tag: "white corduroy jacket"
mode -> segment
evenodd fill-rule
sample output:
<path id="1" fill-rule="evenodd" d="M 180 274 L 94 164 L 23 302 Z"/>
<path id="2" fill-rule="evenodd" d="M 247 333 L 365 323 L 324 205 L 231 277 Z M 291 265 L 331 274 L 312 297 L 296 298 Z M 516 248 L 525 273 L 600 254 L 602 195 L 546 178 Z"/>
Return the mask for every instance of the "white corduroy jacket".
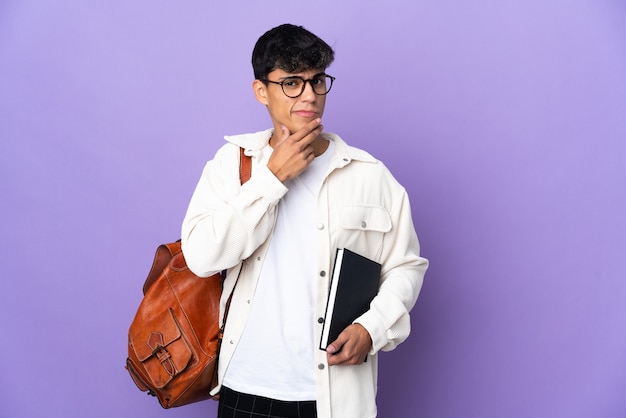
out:
<path id="1" fill-rule="evenodd" d="M 315 348 L 315 364 L 318 418 L 364 418 L 376 416 L 377 354 L 379 350 L 390 350 L 406 339 L 410 331 L 409 312 L 415 303 L 421 288 L 428 261 L 420 256 L 420 248 L 413 224 L 407 193 L 382 163 L 364 151 L 349 146 L 337 135 L 325 133 L 325 137 L 336 143 L 328 172 L 320 189 L 317 202 L 317 254 L 302 254 L 317 259 L 317 286 L 315 336 L 314 341 L 320 341 L 331 272 L 337 248 L 347 248 L 382 264 L 380 288 L 368 311 L 355 321 L 365 326 L 374 343 L 367 361 L 359 365 L 328 366 L 325 351 Z M 228 268 L 222 296 L 222 316 L 226 300 L 239 276 L 229 313 L 219 360 L 219 379 L 221 383 L 244 329 L 276 218 L 278 202 L 289 191 L 266 166 L 272 150 L 268 143 L 273 130 L 227 137 L 227 142 L 206 165 L 192 198 L 182 226 L 182 247 L 189 268 L 202 278 Z M 239 180 L 239 146 L 252 158 L 252 178 L 241 187 Z"/>

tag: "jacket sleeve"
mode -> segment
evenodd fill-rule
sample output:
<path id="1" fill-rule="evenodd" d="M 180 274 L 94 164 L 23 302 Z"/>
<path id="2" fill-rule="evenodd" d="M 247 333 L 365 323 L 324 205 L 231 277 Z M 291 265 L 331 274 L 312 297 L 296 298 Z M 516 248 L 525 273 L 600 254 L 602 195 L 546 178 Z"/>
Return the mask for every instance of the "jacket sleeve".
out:
<path id="1" fill-rule="evenodd" d="M 232 144 L 227 144 L 219 150 L 214 159 L 207 163 L 193 194 L 183 222 L 181 235 L 182 249 L 189 268 L 199 277 L 207 277 L 215 273 L 232 267 L 248 257 L 267 239 L 273 229 L 277 203 L 288 190 L 264 164 L 259 163 L 257 158 L 253 156 L 252 167 L 252 177 L 242 187 L 239 180 L 239 148 Z"/>
<path id="2" fill-rule="evenodd" d="M 413 224 L 408 196 L 404 190 L 398 204 L 391 214 L 393 228 L 385 236 L 382 257 L 381 283 L 378 294 L 373 300 L 368 311 L 355 321 L 365 327 L 371 335 L 373 345 L 370 354 L 375 354 L 378 350 L 388 351 L 393 349 L 407 338 L 410 332 L 410 322 L 409 313 L 416 301 L 422 286 L 424 276 L 428 266 L 428 260 L 420 256 L 420 246 Z"/>

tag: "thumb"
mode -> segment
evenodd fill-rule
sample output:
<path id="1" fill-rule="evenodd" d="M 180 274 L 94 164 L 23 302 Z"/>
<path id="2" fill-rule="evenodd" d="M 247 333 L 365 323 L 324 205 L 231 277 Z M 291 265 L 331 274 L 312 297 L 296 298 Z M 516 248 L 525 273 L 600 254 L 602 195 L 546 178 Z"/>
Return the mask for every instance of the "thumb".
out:
<path id="1" fill-rule="evenodd" d="M 335 354 L 339 352 L 345 343 L 345 337 L 342 332 L 336 340 L 335 340 L 328 345 L 326 349 L 326 352 L 331 354 Z"/>
<path id="2" fill-rule="evenodd" d="M 291 134 L 289 130 L 285 125 L 281 125 L 281 129 L 282 135 L 280 138 L 279 142 L 275 145 L 278 146 L 284 142 Z"/>

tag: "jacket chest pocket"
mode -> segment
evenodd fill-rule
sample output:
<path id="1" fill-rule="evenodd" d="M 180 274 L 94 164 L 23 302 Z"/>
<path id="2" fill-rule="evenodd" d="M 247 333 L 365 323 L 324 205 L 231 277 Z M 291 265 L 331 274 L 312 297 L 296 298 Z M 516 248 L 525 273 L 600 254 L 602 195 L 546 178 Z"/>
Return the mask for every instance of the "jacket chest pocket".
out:
<path id="1" fill-rule="evenodd" d="M 366 205 L 351 205 L 342 207 L 340 214 L 340 220 L 341 230 L 337 245 L 338 248 L 347 248 L 362 255 L 375 260 L 379 260 L 382 249 L 384 234 L 390 231 L 392 227 L 391 217 L 386 209 L 380 206 Z"/>

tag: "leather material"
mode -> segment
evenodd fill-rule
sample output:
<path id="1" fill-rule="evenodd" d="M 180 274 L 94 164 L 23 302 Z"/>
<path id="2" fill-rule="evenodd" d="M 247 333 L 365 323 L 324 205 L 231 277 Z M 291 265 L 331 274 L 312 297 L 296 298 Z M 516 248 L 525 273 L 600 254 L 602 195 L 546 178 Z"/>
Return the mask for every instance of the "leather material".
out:
<path id="1" fill-rule="evenodd" d="M 223 328 L 219 326 L 219 309 L 222 286 L 222 274 L 216 274 L 207 278 L 199 278 L 187 268 L 180 241 L 160 245 L 157 249 L 153 263 L 143 288 L 144 297 L 130 326 L 128 334 L 128 357 L 125 366 L 138 388 L 156 397 L 163 408 L 175 407 L 212 398 L 209 393 L 217 384 L 217 363 Z M 240 172 L 241 184 L 245 183 L 251 176 L 251 159 L 243 154 L 240 148 Z"/>

